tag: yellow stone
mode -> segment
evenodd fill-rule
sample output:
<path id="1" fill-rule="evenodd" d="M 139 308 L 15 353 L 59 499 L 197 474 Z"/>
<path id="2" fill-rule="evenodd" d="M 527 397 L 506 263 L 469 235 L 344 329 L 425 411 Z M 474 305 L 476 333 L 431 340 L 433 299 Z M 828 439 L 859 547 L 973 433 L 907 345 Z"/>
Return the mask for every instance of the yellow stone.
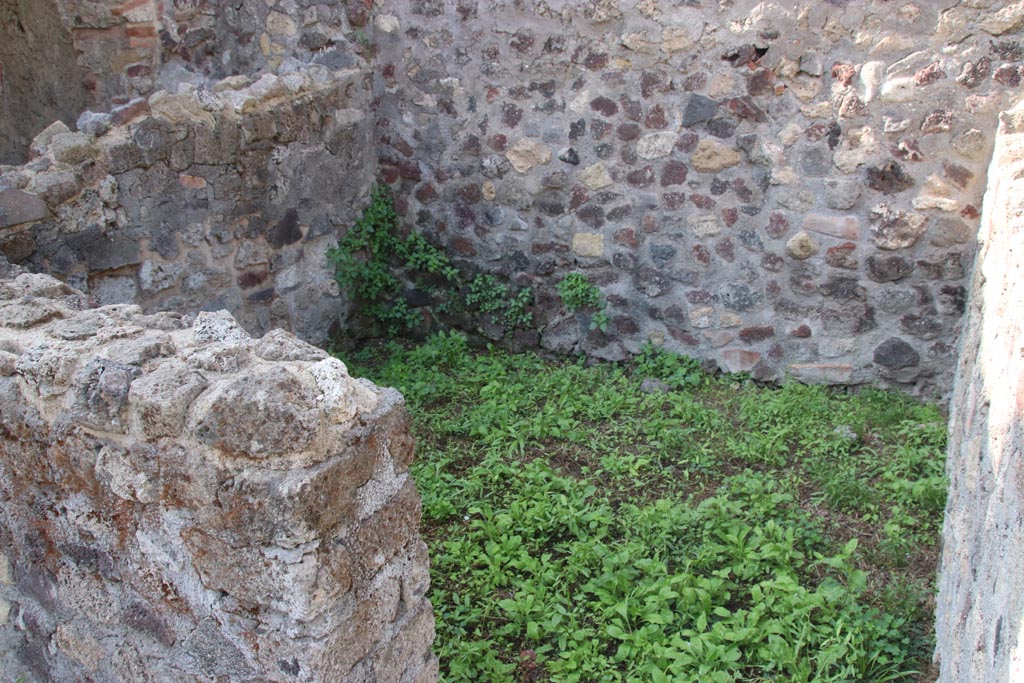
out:
<path id="1" fill-rule="evenodd" d="M 603 255 L 604 243 L 603 235 L 599 233 L 588 233 L 582 232 L 577 233 L 573 236 L 572 245 L 573 250 L 578 256 L 585 257 L 599 257 Z"/>
<path id="2" fill-rule="evenodd" d="M 288 16 L 279 12 L 273 11 L 268 14 L 266 24 L 268 33 L 274 36 L 290 37 L 296 35 L 297 31 L 297 27 L 294 21 Z"/>
<path id="3" fill-rule="evenodd" d="M 719 326 L 725 328 L 738 327 L 742 324 L 742 320 L 739 315 L 729 312 L 722 312 L 719 316 Z"/>
<path id="4" fill-rule="evenodd" d="M 598 162 L 583 170 L 579 176 L 580 181 L 588 188 L 592 190 L 598 190 L 609 186 L 614 183 L 603 162 Z"/>
<path id="5" fill-rule="evenodd" d="M 722 144 L 710 139 L 702 139 L 691 156 L 691 162 L 695 170 L 702 172 L 717 172 L 736 165 L 740 162 L 740 156 L 738 152 Z"/>
<path id="6" fill-rule="evenodd" d="M 524 173 L 536 166 L 548 163 L 552 156 L 549 148 L 537 142 L 527 139 L 521 139 L 512 146 L 506 153 L 506 157 L 517 172 Z"/>

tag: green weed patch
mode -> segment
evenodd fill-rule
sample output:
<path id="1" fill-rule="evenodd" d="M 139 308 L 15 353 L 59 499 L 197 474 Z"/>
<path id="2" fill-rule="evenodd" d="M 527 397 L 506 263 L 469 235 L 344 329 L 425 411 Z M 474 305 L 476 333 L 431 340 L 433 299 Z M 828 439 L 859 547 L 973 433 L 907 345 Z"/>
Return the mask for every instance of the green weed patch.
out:
<path id="1" fill-rule="evenodd" d="M 874 390 L 843 392 L 793 383 L 768 389 L 738 377 L 709 377 L 692 360 L 650 350 L 625 366 L 546 361 L 534 355 L 470 351 L 463 336 L 452 333 L 411 348 L 393 344 L 358 354 L 351 370 L 403 391 L 413 416 L 419 451 L 413 473 L 424 501 L 424 530 L 429 544 L 442 681 L 484 683 L 531 681 L 623 683 L 770 681 L 923 681 L 932 646 L 930 604 L 945 491 L 943 472 L 945 422 L 937 410 L 897 395 Z"/>

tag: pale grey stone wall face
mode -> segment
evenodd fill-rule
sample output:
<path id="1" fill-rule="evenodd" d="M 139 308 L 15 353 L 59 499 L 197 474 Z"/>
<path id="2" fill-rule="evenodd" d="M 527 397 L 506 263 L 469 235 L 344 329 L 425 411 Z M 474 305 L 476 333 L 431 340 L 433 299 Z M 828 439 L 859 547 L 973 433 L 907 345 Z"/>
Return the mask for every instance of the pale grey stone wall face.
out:
<path id="1" fill-rule="evenodd" d="M 414 453 L 402 396 L 349 376 L 342 362 L 282 331 L 252 340 L 227 312 L 145 315 L 137 305 L 88 308 L 85 296 L 49 276 L 24 274 L 0 281 L 0 670 L 5 680 L 122 682 L 203 681 L 309 681 L 432 683 L 436 678 L 426 545 L 419 538 L 420 501 L 407 469 Z"/>
<path id="2" fill-rule="evenodd" d="M 943 547 L 937 607 L 937 657 L 941 666 L 940 682 L 983 681 L 990 683 L 1011 683 L 1024 678 L 1024 433 L 1024 106 L 1001 116 L 979 235 L 979 248 L 953 395 L 948 464 L 950 490 L 943 532 Z"/>
<path id="3" fill-rule="evenodd" d="M 389 0 L 375 4 L 374 33 L 381 173 L 401 199 L 405 217 L 457 259 L 537 291 L 541 346 L 618 360 L 649 341 L 761 379 L 784 378 L 831 383 L 880 382 L 936 396 L 948 395 L 996 112 L 1011 106 L 1023 71 L 1019 12 L 1015 3 L 901 2 L 613 1 Z M 611 322 L 604 334 L 562 308 L 553 287 L 566 272 L 582 270 L 603 290 Z"/>

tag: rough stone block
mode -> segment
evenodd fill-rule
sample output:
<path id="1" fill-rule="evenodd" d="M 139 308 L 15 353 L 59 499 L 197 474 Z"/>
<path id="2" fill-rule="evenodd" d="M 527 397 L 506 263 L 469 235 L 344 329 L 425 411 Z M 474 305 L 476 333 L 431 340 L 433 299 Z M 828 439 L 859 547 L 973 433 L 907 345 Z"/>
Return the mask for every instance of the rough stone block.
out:
<path id="1" fill-rule="evenodd" d="M 42 220 L 48 217 L 49 211 L 45 203 L 40 197 L 12 188 L 0 189 L 0 228 L 4 228 L 30 222 Z"/>
<path id="2" fill-rule="evenodd" d="M 413 451 L 400 395 L 349 377 L 343 363 L 281 332 L 253 341 L 227 314 L 203 314 L 190 326 L 177 316 L 144 315 L 135 305 L 82 310 L 82 295 L 47 276 L 23 275 L 0 283 L 0 346 L 17 376 L 0 377 L 0 425 L 7 441 L 0 450 L 0 477 L 13 488 L 0 504 L 5 522 L 0 559 L 0 642 L 9 643 L 11 597 L 19 604 L 21 654 L 31 652 L 40 676 L 55 680 L 171 680 L 186 675 L 210 680 L 276 680 L 301 674 L 313 680 L 341 680 L 355 670 L 372 671 L 375 664 L 400 679 L 434 672 L 429 647 L 433 634 L 425 547 L 417 536 L 421 505 L 407 470 Z M 22 673 L 25 658 L 0 652 L 5 672 Z M 20 559 L 12 572 L 7 552 Z M 260 614 L 259 629 L 248 617 Z"/>
<path id="3" fill-rule="evenodd" d="M 584 232 L 573 235 L 572 246 L 573 250 L 578 256 L 585 257 L 599 258 L 603 255 L 604 249 L 604 239 L 602 234 L 598 233 L 589 233 Z"/>
<path id="4" fill-rule="evenodd" d="M 822 363 L 802 363 L 788 365 L 789 375 L 798 380 L 814 384 L 845 384 L 851 380 L 853 373 L 853 366 L 848 364 Z"/>

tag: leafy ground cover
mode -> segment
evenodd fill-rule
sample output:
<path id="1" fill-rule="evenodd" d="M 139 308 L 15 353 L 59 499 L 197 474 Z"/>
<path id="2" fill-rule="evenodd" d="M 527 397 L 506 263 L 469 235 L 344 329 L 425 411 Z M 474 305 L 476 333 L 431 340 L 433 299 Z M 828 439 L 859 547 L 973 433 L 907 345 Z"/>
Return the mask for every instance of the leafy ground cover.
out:
<path id="1" fill-rule="evenodd" d="M 434 604 L 443 681 L 483 683 L 554 681 L 566 683 L 786 681 L 930 681 L 932 593 L 946 484 L 942 473 L 946 423 L 937 409 L 882 390 L 838 391 L 793 383 L 763 388 L 740 376 L 708 376 L 695 361 L 650 349 L 627 365 L 545 360 L 535 355 L 470 350 L 464 337 L 453 332 L 411 348 L 392 343 L 350 356 L 351 371 L 403 391 L 413 417 L 419 452 L 413 473 L 424 501 L 424 532 L 431 549 Z"/>

